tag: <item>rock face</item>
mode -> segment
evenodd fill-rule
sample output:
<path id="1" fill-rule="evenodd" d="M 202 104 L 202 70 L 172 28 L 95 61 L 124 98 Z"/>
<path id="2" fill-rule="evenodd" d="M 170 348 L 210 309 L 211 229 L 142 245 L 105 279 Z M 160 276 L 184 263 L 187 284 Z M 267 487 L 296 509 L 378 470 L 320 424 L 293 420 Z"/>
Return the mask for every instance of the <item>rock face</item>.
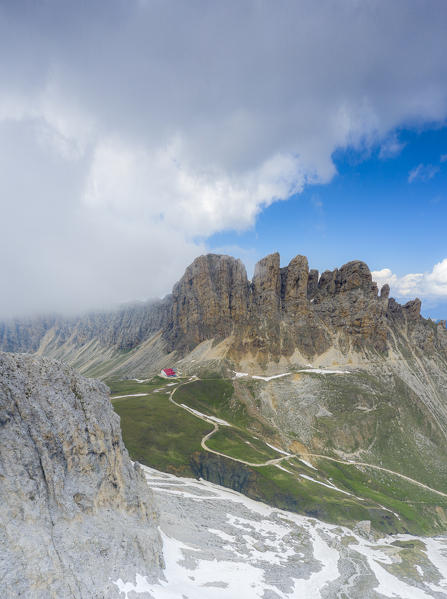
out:
<path id="1" fill-rule="evenodd" d="M 162 565 L 161 546 L 151 494 L 139 467 L 132 464 L 122 442 L 118 416 L 112 410 L 106 386 L 96 381 L 83 378 L 61 363 L 31 356 L 0 353 L 0 577 L 3 597 L 78 599 L 119 597 L 118 588 L 113 582 L 119 578 L 134 579 L 137 573 L 157 579 Z"/>
<path id="2" fill-rule="evenodd" d="M 258 315 L 264 315 L 274 320 L 278 315 L 280 307 L 281 291 L 280 257 L 278 253 L 274 253 L 260 260 L 256 265 L 251 287 L 252 295 L 252 307 Z"/>
<path id="3" fill-rule="evenodd" d="M 290 311 L 295 307 L 299 307 L 304 304 L 308 296 L 309 280 L 309 271 L 307 258 L 303 256 L 299 255 L 292 260 L 287 268 L 283 269 L 282 277 L 284 290 L 282 288 L 283 306 Z M 318 281 L 318 272 L 316 278 Z"/>
<path id="4" fill-rule="evenodd" d="M 231 335 L 234 327 L 246 317 L 248 306 L 248 291 L 249 287 L 245 268 L 241 261 L 227 256 L 215 255 L 208 255 L 197 258 L 187 269 L 183 277 L 174 287 L 172 296 L 173 300 L 171 320 L 167 328 L 166 336 L 170 342 L 170 346 L 177 349 L 189 348 L 196 345 L 205 339 L 216 337 L 223 338 Z"/>
<path id="5" fill-rule="evenodd" d="M 163 334 L 170 350 L 188 351 L 206 339 L 222 340 L 232 335 L 230 357 L 237 359 L 244 354 L 250 354 L 260 363 L 291 356 L 297 350 L 304 358 L 311 359 L 333 348 L 345 354 L 350 352 L 387 353 L 394 342 L 399 329 L 405 329 L 405 337 L 425 351 L 429 348 L 445 348 L 447 331 L 420 317 L 420 300 L 416 299 L 402 306 L 389 297 L 389 288 L 386 284 L 379 293 L 368 266 L 362 261 L 352 261 L 333 271 L 325 271 L 319 276 L 318 271 L 309 269 L 306 257 L 297 255 L 286 268 L 280 268 L 280 258 L 277 252 L 261 260 L 256 266 L 253 281 L 248 281 L 242 263 L 230 257 L 210 255 L 197 258 L 174 289 L 171 319 Z"/>

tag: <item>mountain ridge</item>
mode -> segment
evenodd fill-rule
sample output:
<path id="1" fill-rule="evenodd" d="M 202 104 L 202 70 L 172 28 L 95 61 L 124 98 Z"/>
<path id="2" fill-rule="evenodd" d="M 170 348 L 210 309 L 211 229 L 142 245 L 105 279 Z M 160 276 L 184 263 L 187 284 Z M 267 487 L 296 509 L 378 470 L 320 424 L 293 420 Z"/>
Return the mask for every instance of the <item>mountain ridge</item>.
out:
<path id="1" fill-rule="evenodd" d="M 109 312 L 97 312 L 78 317 L 38 317 L 34 319 L 15 319 L 0 323 L 0 351 L 32 352 L 66 360 L 89 374 L 89 360 L 94 357 L 89 347 L 93 343 L 97 355 L 95 363 L 119 357 L 146 344 L 153 338 L 159 334 L 155 352 L 160 359 L 153 360 L 156 368 L 163 363 L 162 355 L 181 357 L 204 341 L 213 340 L 214 345 L 231 337 L 226 353 L 236 363 L 249 354 L 254 362 L 264 366 L 283 357 L 290 358 L 297 349 L 303 360 L 312 360 L 334 347 L 341 354 L 357 353 L 386 355 L 396 345 L 409 343 L 425 353 L 447 353 L 447 333 L 444 320 L 436 323 L 420 315 L 421 302 L 418 298 L 401 305 L 389 295 L 389 287 L 385 284 L 379 292 L 366 263 L 357 260 L 349 262 L 338 269 L 321 273 L 308 267 L 307 258 L 298 254 L 287 266 L 281 268 L 279 254 L 274 253 L 257 262 L 253 278 L 249 281 L 243 262 L 229 256 L 209 254 L 197 257 L 175 285 L 171 294 L 160 300 L 131 305 Z M 148 368 L 151 361 L 139 360 Z M 131 360 L 129 375 L 133 372 L 134 365 Z M 85 360 L 77 353 L 81 348 Z"/>

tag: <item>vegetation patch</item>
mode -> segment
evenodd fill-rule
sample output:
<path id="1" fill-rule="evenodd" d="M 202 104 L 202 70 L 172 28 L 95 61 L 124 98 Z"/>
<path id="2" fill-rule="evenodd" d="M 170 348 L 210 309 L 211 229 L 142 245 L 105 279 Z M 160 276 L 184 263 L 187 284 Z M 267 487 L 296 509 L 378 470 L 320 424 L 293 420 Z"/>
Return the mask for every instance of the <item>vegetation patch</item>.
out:
<path id="1" fill-rule="evenodd" d="M 114 408 L 121 418 L 121 427 L 124 442 L 132 459 L 161 470 L 191 476 L 192 472 L 190 466 L 190 456 L 196 451 L 200 451 L 200 441 L 203 436 L 212 430 L 212 426 L 170 403 L 167 395 L 153 394 L 146 397 L 125 398 L 112 400 Z"/>
<path id="2" fill-rule="evenodd" d="M 317 459 L 318 471 L 337 486 L 339 486 L 357 496 L 370 501 L 371 505 L 376 510 L 384 507 L 393 517 L 396 513 L 400 518 L 398 528 L 404 531 L 411 531 L 415 534 L 428 534 L 445 529 L 446 522 L 442 520 L 442 514 L 438 514 L 438 507 L 447 508 L 447 498 L 435 494 L 397 476 L 373 469 L 361 468 L 348 464 L 342 464 L 322 459 Z M 374 514 L 368 518 L 374 520 Z"/>
<path id="3" fill-rule="evenodd" d="M 233 385 L 231 380 L 225 379 L 209 379 L 205 380 L 198 380 L 181 386 L 176 392 L 174 398 L 177 403 L 182 403 L 205 414 L 216 416 L 242 428 L 248 427 L 250 420 L 245 405 L 238 401 L 233 399 Z"/>
<path id="4" fill-rule="evenodd" d="M 221 427 L 206 443 L 209 448 L 231 457 L 253 463 L 263 463 L 269 460 L 281 457 L 281 454 L 270 448 L 262 441 L 253 437 L 252 435 L 242 430 L 228 427 Z"/>
<path id="5" fill-rule="evenodd" d="M 255 468 L 258 473 L 257 481 L 259 496 L 263 501 L 280 508 L 302 513 L 308 516 L 343 525 L 352 525 L 355 521 L 371 519 L 371 515 L 367 507 L 354 497 L 347 496 L 299 476 L 289 474 L 274 466 Z M 385 532 L 385 528 L 380 522 L 377 527 Z M 395 531 L 394 527 L 387 526 L 386 529 Z"/>
<path id="6" fill-rule="evenodd" d="M 107 386 L 108 384 L 113 400 L 113 395 L 127 395 L 141 393 L 149 393 L 158 388 L 163 387 L 167 384 L 167 380 L 158 376 L 152 378 L 140 383 L 135 380 L 119 380 L 111 379 L 107 381 Z"/>

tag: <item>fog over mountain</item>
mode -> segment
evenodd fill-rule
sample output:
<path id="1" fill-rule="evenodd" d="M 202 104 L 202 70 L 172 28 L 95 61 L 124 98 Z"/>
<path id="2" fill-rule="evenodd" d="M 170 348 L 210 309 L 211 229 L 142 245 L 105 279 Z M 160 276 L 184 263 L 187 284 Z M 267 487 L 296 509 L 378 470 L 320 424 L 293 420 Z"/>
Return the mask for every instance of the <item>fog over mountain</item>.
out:
<path id="1" fill-rule="evenodd" d="M 75 3 L 50 1 L 43 3 L 3 2 L 0 6 L 0 200 L 1 207 L 0 264 L 4 282 L 0 296 L 0 317 L 55 311 L 75 312 L 135 299 L 165 295 L 187 264 L 209 246 L 208 237 L 221 231 L 250 229 L 266 206 L 302 192 L 306 185 L 330 182 L 336 172 L 333 151 L 350 146 L 366 153 L 379 144 L 384 160 L 402 150 L 395 128 L 443 124 L 447 115 L 446 5 L 440 2 L 346 3 L 310 2 L 275 4 L 227 2 L 222 4 L 125 1 Z M 433 177 L 442 170 L 440 166 L 421 165 L 410 180 Z M 446 256 L 432 259 L 432 267 Z"/>

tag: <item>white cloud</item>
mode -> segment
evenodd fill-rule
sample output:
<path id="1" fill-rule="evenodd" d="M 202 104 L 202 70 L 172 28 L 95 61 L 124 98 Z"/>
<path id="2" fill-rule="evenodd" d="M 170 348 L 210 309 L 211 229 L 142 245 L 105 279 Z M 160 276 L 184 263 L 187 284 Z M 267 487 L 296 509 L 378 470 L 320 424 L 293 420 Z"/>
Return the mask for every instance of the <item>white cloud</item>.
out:
<path id="1" fill-rule="evenodd" d="M 13 93 L 9 90 L 0 97 L 0 122 L 27 123 L 29 127 L 34 127 L 38 140 L 42 147 L 58 153 L 63 158 L 68 160 L 81 158 L 85 153 L 88 145 L 93 140 L 95 128 L 94 119 L 80 108 L 73 100 L 52 84 L 48 82 L 44 87 L 31 97 Z"/>
<path id="2" fill-rule="evenodd" d="M 406 145 L 404 142 L 400 142 L 397 135 L 394 132 L 391 136 L 384 140 L 380 147 L 379 154 L 379 158 L 383 160 L 391 158 L 398 156 Z"/>
<path id="3" fill-rule="evenodd" d="M 381 143 L 381 157 L 396 155 L 402 145 L 392 132 L 398 126 L 442 121 L 447 115 L 447 41 L 443 24 L 447 6 L 431 11 L 399 2 L 377 4 L 348 2 L 336 6 L 331 2 L 270 3 L 246 2 L 205 3 L 121 2 L 60 3 L 51 0 L 41 3 L 4 2 L 0 8 L 0 53 L 9 59 L 2 62 L 0 82 L 0 199 L 3 228 L 0 238 L 0 268 L 10 283 L 0 296 L 0 316 L 37 309 L 73 309 L 166 293 L 190 260 L 205 249 L 207 236 L 226 229 L 242 230 L 253 225 L 257 216 L 267 205 L 301 191 L 306 184 L 330 181 L 334 174 L 333 151 L 348 144 L 367 149 Z"/>
<path id="4" fill-rule="evenodd" d="M 257 214 L 263 207 L 301 191 L 307 178 L 298 160 L 289 155 L 275 155 L 252 170 L 234 177 L 222 170 L 215 169 L 211 172 L 195 172 L 183 161 L 184 149 L 178 140 L 159 150 L 148 151 L 143 147 L 125 146 L 118 140 L 107 140 L 96 145 L 83 199 L 85 208 L 97 210 L 99 215 L 105 210 L 119 219 L 146 222 L 148 226 L 163 224 L 182 232 L 186 239 L 193 239 L 197 236 L 207 236 L 224 229 L 242 230 L 252 225 Z"/>
<path id="5" fill-rule="evenodd" d="M 427 275 L 427 279 L 429 287 L 430 293 L 436 295 L 447 296 L 447 259 L 445 259 L 434 266 L 432 272 Z"/>
<path id="6" fill-rule="evenodd" d="M 415 181 L 418 180 L 425 182 L 431 179 L 439 172 L 439 166 L 428 164 L 427 166 L 421 163 L 409 172 L 408 180 L 409 184 Z"/>
<path id="7" fill-rule="evenodd" d="M 376 281 L 379 287 L 386 283 L 390 285 L 391 292 L 398 297 L 433 297 L 443 298 L 447 297 L 447 257 L 440 262 L 435 264 L 431 272 L 419 273 L 412 273 L 399 277 L 388 268 L 386 268 L 372 272 L 373 281 Z"/>

